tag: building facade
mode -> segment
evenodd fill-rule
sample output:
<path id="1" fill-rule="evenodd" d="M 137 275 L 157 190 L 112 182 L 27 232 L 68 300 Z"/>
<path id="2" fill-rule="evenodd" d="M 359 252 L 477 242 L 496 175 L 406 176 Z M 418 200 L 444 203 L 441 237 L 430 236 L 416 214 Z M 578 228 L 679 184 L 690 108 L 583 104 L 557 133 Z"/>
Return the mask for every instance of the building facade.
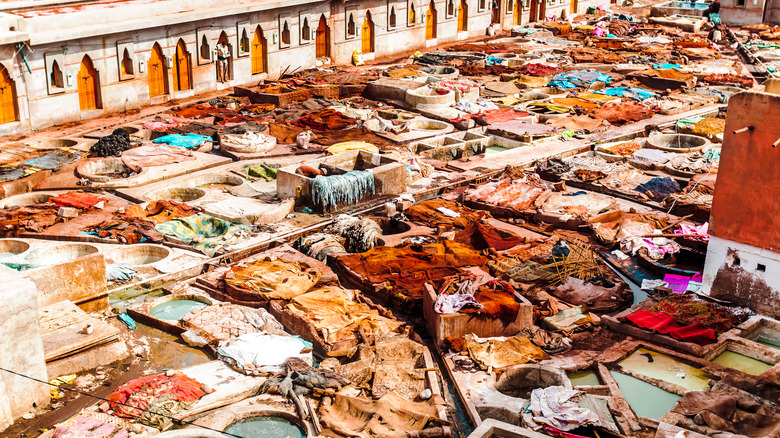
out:
<path id="1" fill-rule="evenodd" d="M 66 2 L 59 0 L 42 1 L 6 2 L 0 5 L 0 135 L 26 132 L 62 123 L 77 121 L 240 85 L 256 83 L 263 79 L 276 77 L 285 72 L 313 67 L 318 59 L 328 59 L 336 64 L 350 64 L 354 50 L 361 50 L 366 60 L 483 35 L 491 22 L 505 29 L 566 11 L 584 10 L 588 5 L 561 0 L 402 0 L 331 1 L 295 0 L 285 2 L 249 1 L 227 3 L 217 0 L 168 0 L 152 2 L 137 0 Z M 224 40 L 229 50 L 225 83 L 217 81 L 215 47 Z"/>

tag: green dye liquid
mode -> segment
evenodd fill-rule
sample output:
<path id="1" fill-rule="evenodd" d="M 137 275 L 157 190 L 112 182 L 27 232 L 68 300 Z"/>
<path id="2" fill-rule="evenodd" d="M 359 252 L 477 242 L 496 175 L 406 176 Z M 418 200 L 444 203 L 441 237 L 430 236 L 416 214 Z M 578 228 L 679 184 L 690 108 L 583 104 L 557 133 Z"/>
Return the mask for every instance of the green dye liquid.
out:
<path id="1" fill-rule="evenodd" d="M 507 148 L 499 146 L 488 146 L 485 151 L 485 155 L 492 154 L 493 154 L 501 152 L 508 150 Z"/>
<path id="2" fill-rule="evenodd" d="M 649 350 L 640 348 L 618 363 L 626 369 L 642 375 L 674 384 L 690 390 L 705 390 L 709 387 L 708 383 L 709 377 L 699 369 L 676 360 L 671 357 Z M 651 355 L 653 362 L 648 361 L 647 354 Z M 677 377 L 682 375 L 684 373 L 684 377 Z"/>
<path id="3" fill-rule="evenodd" d="M 769 337 L 762 334 L 760 334 L 754 341 L 758 343 L 775 349 L 780 349 L 779 341 L 775 339 L 769 338 Z"/>
<path id="4" fill-rule="evenodd" d="M 671 393 L 644 381 L 622 373 L 610 371 L 610 373 L 617 383 L 624 397 L 636 414 L 640 417 L 645 417 L 657 420 L 670 411 L 682 397 L 676 394 Z"/>
<path id="5" fill-rule="evenodd" d="M 193 311 L 201 309 L 207 306 L 208 304 L 193 300 L 175 300 L 163 303 L 156 306 L 150 310 L 150 314 L 154 317 L 160 319 L 172 321 L 178 321 L 185 315 Z"/>
<path id="6" fill-rule="evenodd" d="M 598 375 L 592 370 L 584 370 L 568 374 L 568 376 L 573 386 L 597 386 L 602 384 Z"/>
<path id="7" fill-rule="evenodd" d="M 732 351 L 726 350 L 714 359 L 713 362 L 729 368 L 731 368 L 753 375 L 759 375 L 772 367 L 772 365 L 743 355 Z"/>
<path id="8" fill-rule="evenodd" d="M 235 422 L 226 428 L 225 432 L 245 438 L 303 438 L 303 434 L 301 430 L 298 426 L 286 419 L 280 417 L 270 416 L 262 416 L 260 417 L 253 417 Z"/>

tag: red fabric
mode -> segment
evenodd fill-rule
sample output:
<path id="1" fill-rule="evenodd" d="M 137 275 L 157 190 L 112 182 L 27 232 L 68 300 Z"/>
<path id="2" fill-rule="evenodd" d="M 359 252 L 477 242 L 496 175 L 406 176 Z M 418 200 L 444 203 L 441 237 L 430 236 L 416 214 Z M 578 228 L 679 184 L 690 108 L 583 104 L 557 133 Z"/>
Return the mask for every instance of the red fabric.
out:
<path id="1" fill-rule="evenodd" d="M 201 383 L 188 377 L 182 373 L 177 373 L 170 377 L 162 374 L 148 376 L 132 380 L 126 384 L 121 386 L 108 397 L 111 402 L 111 408 L 118 417 L 133 418 L 140 416 L 155 400 L 164 395 L 169 395 L 181 402 L 194 402 L 206 394 L 201 388 Z M 125 406 L 116 403 L 130 405 Z"/>
<path id="2" fill-rule="evenodd" d="M 89 193 L 81 192 L 69 192 L 58 196 L 50 198 L 50 202 L 52 202 L 58 206 L 72 207 L 82 209 L 88 209 L 106 199 Z"/>
<path id="3" fill-rule="evenodd" d="M 717 338 L 714 330 L 705 328 L 698 323 L 686 326 L 684 326 L 676 322 L 673 317 L 662 313 L 652 312 L 648 310 L 640 310 L 625 317 L 639 327 L 653 330 L 663 334 L 667 334 L 676 339 L 686 342 L 692 342 L 701 345 L 706 345 L 715 342 Z"/>

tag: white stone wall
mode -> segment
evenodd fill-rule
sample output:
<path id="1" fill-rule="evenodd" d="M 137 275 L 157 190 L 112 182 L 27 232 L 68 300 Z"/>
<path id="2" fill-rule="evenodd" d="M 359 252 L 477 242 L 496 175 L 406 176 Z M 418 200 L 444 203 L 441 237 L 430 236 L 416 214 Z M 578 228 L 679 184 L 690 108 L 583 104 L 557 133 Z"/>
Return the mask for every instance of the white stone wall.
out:
<path id="1" fill-rule="evenodd" d="M 765 249 L 759 248 L 714 236 L 710 236 L 706 261 L 703 277 L 702 290 L 706 293 L 722 299 L 727 299 L 741 305 L 750 307 L 765 315 L 775 318 L 780 317 L 780 254 Z"/>

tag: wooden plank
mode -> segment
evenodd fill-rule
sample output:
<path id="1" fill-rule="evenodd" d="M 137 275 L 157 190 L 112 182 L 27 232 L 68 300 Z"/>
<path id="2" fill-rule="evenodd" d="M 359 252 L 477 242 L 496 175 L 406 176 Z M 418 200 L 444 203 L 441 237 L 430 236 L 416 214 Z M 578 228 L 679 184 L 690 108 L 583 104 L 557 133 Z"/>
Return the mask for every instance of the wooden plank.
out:
<path id="1" fill-rule="evenodd" d="M 41 309 L 40 321 L 42 330 L 45 360 L 48 362 L 77 353 L 91 347 L 116 340 L 120 333 L 119 329 L 98 319 L 91 317 L 70 301 L 63 301 Z M 88 334 L 81 333 L 86 325 L 92 325 L 92 332 Z"/>

